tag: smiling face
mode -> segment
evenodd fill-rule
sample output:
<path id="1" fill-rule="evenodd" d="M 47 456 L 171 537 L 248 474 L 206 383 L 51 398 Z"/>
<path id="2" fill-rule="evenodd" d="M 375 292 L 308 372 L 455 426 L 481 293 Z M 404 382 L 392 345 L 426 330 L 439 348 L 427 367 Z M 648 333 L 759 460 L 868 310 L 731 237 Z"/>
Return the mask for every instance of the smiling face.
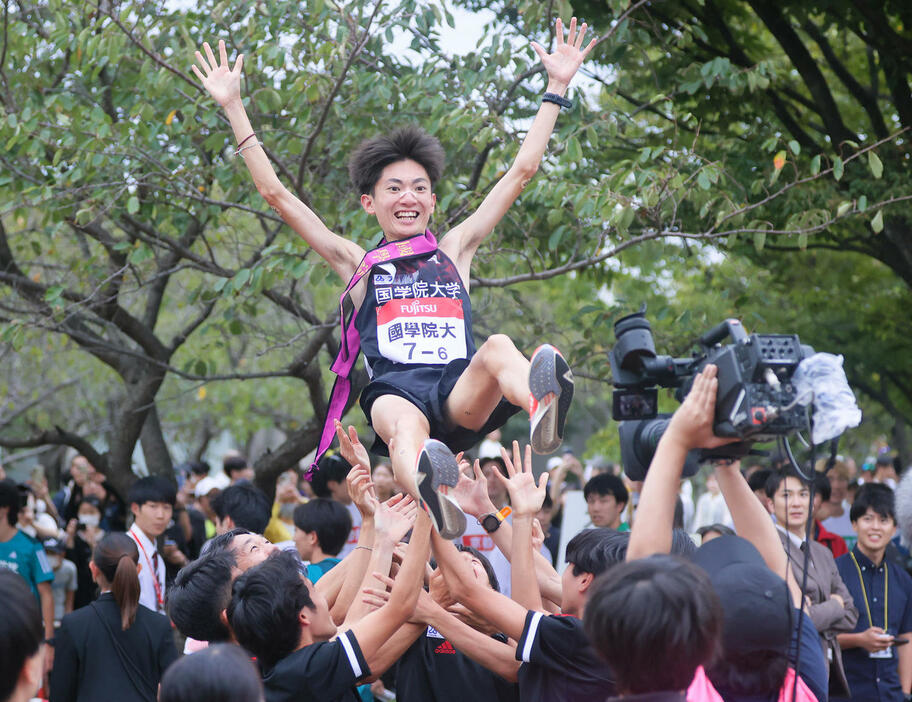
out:
<path id="1" fill-rule="evenodd" d="M 858 536 L 858 548 L 875 563 L 879 563 L 888 544 L 895 534 L 897 525 L 892 517 L 879 515 L 873 508 L 869 507 L 865 513 L 852 523 L 853 528 Z"/>
<path id="2" fill-rule="evenodd" d="M 232 543 L 237 568 L 242 572 L 266 560 L 269 555 L 277 551 L 277 547 L 262 536 L 257 534 L 248 533 L 235 536 Z"/>
<path id="3" fill-rule="evenodd" d="M 360 199 L 366 213 L 375 215 L 386 238 L 390 241 L 403 239 L 425 231 L 435 206 L 436 196 L 431 191 L 431 181 L 424 167 L 415 161 L 407 159 L 393 163 L 384 168 L 371 194 L 363 194 Z"/>

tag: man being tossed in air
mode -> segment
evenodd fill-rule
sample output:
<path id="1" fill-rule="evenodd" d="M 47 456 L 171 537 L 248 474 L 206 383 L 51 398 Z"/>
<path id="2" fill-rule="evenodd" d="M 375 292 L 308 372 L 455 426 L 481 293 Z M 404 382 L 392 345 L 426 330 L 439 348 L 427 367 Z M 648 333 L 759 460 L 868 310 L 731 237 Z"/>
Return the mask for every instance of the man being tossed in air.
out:
<path id="1" fill-rule="evenodd" d="M 546 69 L 548 81 L 543 101 L 511 167 L 487 195 L 475 213 L 442 236 L 439 245 L 427 227 L 437 201 L 432 189 L 442 173 L 443 151 L 437 140 L 418 129 L 406 127 L 362 143 L 351 159 L 350 171 L 365 212 L 376 217 L 384 235 L 380 246 L 370 251 L 329 231 L 320 218 L 280 182 L 247 117 L 240 95 L 242 54 L 230 68 L 224 42 L 220 40 L 218 61 L 207 43 L 204 56 L 198 52 L 194 72 L 228 116 L 241 154 L 262 197 L 348 284 L 342 300 L 350 299 L 354 310 L 350 325 L 343 320 L 342 350 L 333 367 L 338 376 L 318 454 L 327 448 L 347 397 L 348 375 L 361 345 L 372 381 L 361 395 L 362 408 L 382 444 L 388 447 L 396 481 L 415 497 L 423 497 L 437 527 L 453 537 L 464 529 L 464 516 L 450 499 L 439 499 L 436 490 L 440 485 L 455 486 L 459 470 L 451 452 L 466 449 L 529 403 L 532 447 L 539 453 L 552 453 L 560 444 L 573 387 L 572 373 L 561 355 L 550 345 L 539 346 L 530 363 L 505 335 L 492 335 L 475 351 L 468 288 L 472 260 L 480 244 L 490 234 L 536 172 L 562 106 L 569 105 L 563 94 L 596 40 L 583 47 L 586 23 L 578 29 L 573 17 L 565 40 L 562 21 L 556 20 L 556 47 L 551 55 L 535 42 L 531 44 Z M 415 479 L 416 465 L 430 480 Z"/>

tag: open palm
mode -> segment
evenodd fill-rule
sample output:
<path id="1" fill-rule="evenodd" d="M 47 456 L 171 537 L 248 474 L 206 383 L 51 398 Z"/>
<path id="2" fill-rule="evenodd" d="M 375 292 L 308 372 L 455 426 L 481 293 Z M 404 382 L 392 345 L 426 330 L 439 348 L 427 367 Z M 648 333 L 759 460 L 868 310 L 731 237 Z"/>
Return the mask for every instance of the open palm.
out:
<path id="1" fill-rule="evenodd" d="M 240 81 L 243 64 L 243 54 L 239 54 L 233 68 L 229 67 L 225 42 L 220 39 L 218 44 L 219 54 L 219 60 L 217 61 L 208 43 L 202 44 L 206 55 L 205 57 L 197 50 L 195 54 L 199 67 L 195 64 L 191 67 L 206 89 L 217 103 L 223 107 L 234 100 L 240 99 Z"/>
<path id="2" fill-rule="evenodd" d="M 588 26 L 584 22 L 577 33 L 576 17 L 572 17 L 566 41 L 561 18 L 556 19 L 555 28 L 556 41 L 553 53 L 547 53 L 543 47 L 536 42 L 532 42 L 532 47 L 539 57 L 548 74 L 549 80 L 564 85 L 568 85 L 580 66 L 596 43 L 594 38 L 583 48 L 583 42 Z"/>

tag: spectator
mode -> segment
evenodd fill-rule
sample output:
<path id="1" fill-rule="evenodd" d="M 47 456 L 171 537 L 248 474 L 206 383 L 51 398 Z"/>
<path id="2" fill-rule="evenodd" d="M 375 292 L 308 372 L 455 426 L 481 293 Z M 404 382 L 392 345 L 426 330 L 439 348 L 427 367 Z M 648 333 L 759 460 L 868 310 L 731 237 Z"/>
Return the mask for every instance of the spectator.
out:
<path id="1" fill-rule="evenodd" d="M 240 572 L 233 552 L 228 549 L 216 549 L 193 561 L 178 572 L 168 596 L 168 613 L 174 624 L 182 634 L 198 641 L 211 642 L 228 642 L 234 640 L 228 624 L 226 612 L 231 596 L 231 585 L 236 573 Z"/>
<path id="2" fill-rule="evenodd" d="M 54 572 L 54 580 L 52 584 L 52 588 L 54 603 L 54 626 L 58 627 L 63 617 L 74 610 L 75 597 L 78 586 L 78 578 L 76 566 L 73 562 L 65 558 L 66 543 L 57 539 L 50 539 L 44 542 L 44 546 L 50 565 Z"/>
<path id="3" fill-rule="evenodd" d="M 96 545 L 105 534 L 99 525 L 101 519 L 100 502 L 96 496 L 85 496 L 76 508 L 76 517 L 69 522 L 66 529 L 66 558 L 74 563 L 77 571 L 77 590 L 74 603 L 74 609 L 78 609 L 92 602 L 97 594 L 89 564 Z"/>
<path id="4" fill-rule="evenodd" d="M 217 518 L 212 507 L 212 502 L 221 491 L 215 479 L 207 476 L 201 479 L 196 485 L 194 489 L 195 503 L 195 508 L 203 515 L 205 536 L 203 543 L 216 535 L 216 530 L 215 523 Z"/>
<path id="5" fill-rule="evenodd" d="M 605 527 L 625 531 L 630 529 L 626 524 L 622 530 L 622 520 L 629 498 L 628 492 L 621 479 L 610 473 L 600 473 L 591 478 L 584 487 L 584 494 L 592 526 L 599 527 Z"/>
<path id="6" fill-rule="evenodd" d="M 504 460 L 498 456 L 496 457 L 486 457 L 480 460 L 480 464 L 481 470 L 487 482 L 488 496 L 496 511 L 509 504 L 509 495 L 506 489 L 500 481 L 496 479 L 495 472 L 499 472 L 502 475 L 506 476 L 506 470 Z"/>
<path id="7" fill-rule="evenodd" d="M 554 511 L 553 506 L 553 501 L 550 493 L 546 494 L 541 508 L 536 516 L 538 520 L 544 535 L 543 546 L 548 552 L 552 566 L 556 565 L 556 560 L 560 542 L 560 527 L 554 524 L 552 520 Z"/>
<path id="8" fill-rule="evenodd" d="M 818 460 L 815 466 L 815 471 L 826 475 L 831 487 L 830 499 L 822 503 L 817 517 L 826 530 L 843 538 L 849 548 L 854 544 L 855 535 L 853 531 L 849 514 L 851 505 L 848 493 L 850 481 L 848 464 L 838 459 L 826 471 L 828 460 L 824 459 Z"/>
<path id="9" fill-rule="evenodd" d="M 766 488 L 766 484 L 773 471 L 769 469 L 760 469 L 753 472 L 747 479 L 748 484 L 750 488 L 765 507 L 767 503 Z"/>
<path id="10" fill-rule="evenodd" d="M 353 550 L 358 541 L 362 520 L 362 515 L 352 500 L 345 480 L 353 466 L 340 455 L 334 454 L 327 454 L 320 460 L 319 469 L 313 476 L 311 484 L 317 497 L 330 498 L 340 503 L 348 510 L 351 517 L 352 527 L 347 540 L 337 557 L 343 558 Z"/>
<path id="11" fill-rule="evenodd" d="M 889 453 L 882 453 L 876 457 L 872 482 L 888 485 L 891 489 L 895 489 L 899 480 L 897 472 L 896 461 Z"/>
<path id="12" fill-rule="evenodd" d="M 239 646 L 227 644 L 220 644 L 178 661 L 169 668 L 162 679 L 158 702 L 261 702 L 263 698 L 263 687 L 255 666 Z"/>
<path id="13" fill-rule="evenodd" d="M 771 475 L 767 484 L 769 506 L 777 521 L 776 527 L 797 582 L 803 582 L 805 561 L 808 565 L 806 594 L 809 604 L 808 613 L 820 636 L 820 640 L 829 662 L 830 690 L 832 694 L 847 694 L 848 687 L 842 662 L 841 650 L 836 638 L 839 633 L 852 631 L 859 617 L 850 594 L 838 572 L 831 551 L 815 541 L 805 542 L 808 520 L 811 519 L 808 483 L 796 472 L 788 469 Z"/>
<path id="14" fill-rule="evenodd" d="M 55 702 L 106 702 L 113 699 L 119 702 L 148 702 L 155 699 L 159 682 L 164 671 L 177 657 L 170 624 L 166 617 L 155 614 L 140 603 L 139 559 L 140 553 L 134 540 L 122 532 L 115 532 L 105 536 L 95 548 L 91 564 L 92 573 L 101 591 L 98 601 L 65 617 L 56 636 L 56 653 L 51 679 L 51 699 Z"/>
<path id="15" fill-rule="evenodd" d="M 58 537 L 60 532 L 59 527 L 55 519 L 45 512 L 38 512 L 38 502 L 32 489 L 28 488 L 25 492 L 25 501 L 19 512 L 17 526 L 22 532 L 35 539 L 42 541 L 46 539 Z"/>
<path id="16" fill-rule="evenodd" d="M 289 469 L 280 474 L 276 481 L 275 499 L 272 508 L 270 521 L 263 533 L 265 537 L 273 543 L 290 542 L 293 538 L 294 524 L 293 515 L 296 507 L 306 501 L 297 488 L 297 470 Z"/>
<path id="17" fill-rule="evenodd" d="M 230 486 L 218 494 L 212 501 L 212 507 L 216 517 L 216 533 L 221 534 L 236 528 L 242 528 L 257 534 L 263 534 L 270 518 L 270 505 L 268 497 L 258 488 L 249 483 L 238 483 Z"/>
<path id="18" fill-rule="evenodd" d="M 351 529 L 351 514 L 338 502 L 325 498 L 316 498 L 295 508 L 293 517 L 295 526 L 294 541 L 296 549 L 302 560 L 309 562 L 307 569 L 307 577 L 315 584 L 328 570 L 339 563 L 341 559 L 336 557 L 345 544 Z"/>
<path id="19" fill-rule="evenodd" d="M 141 588 L 140 603 L 154 612 L 164 613 L 166 580 L 165 575 L 165 562 L 159 550 L 158 540 L 167 528 L 171 520 L 176 499 L 176 489 L 168 479 L 160 476 L 149 476 L 136 480 L 128 492 L 128 501 L 135 521 L 127 533 L 135 542 L 138 548 L 142 567 L 139 574 L 139 580 Z"/>
<path id="20" fill-rule="evenodd" d="M 0 567 L 0 700 L 8 702 L 27 702 L 36 694 L 41 684 L 44 672 L 46 647 L 42 630 L 42 616 L 36 601 L 23 579 L 10 570 Z"/>
<path id="21" fill-rule="evenodd" d="M 844 667 L 851 693 L 851 700 L 859 702 L 903 702 L 912 690 L 912 647 L 895 645 L 895 638 L 909 639 L 912 635 L 912 578 L 900 566 L 883 557 L 896 530 L 896 523 L 893 491 L 886 485 L 870 482 L 861 487 L 850 511 L 850 517 L 858 537 L 857 543 L 851 551 L 836 560 L 838 571 L 861 612 L 853 632 L 838 634 L 838 641 L 843 650 Z"/>
<path id="22" fill-rule="evenodd" d="M 253 468 L 249 466 L 246 458 L 238 453 L 232 453 L 225 456 L 223 460 L 223 469 L 228 478 L 230 485 L 235 485 L 244 481 L 249 482 L 253 481 L 255 474 Z"/>
<path id="23" fill-rule="evenodd" d="M 718 482 L 714 474 L 709 474 L 706 479 L 706 485 L 707 491 L 699 497 L 696 506 L 692 530 L 697 531 L 700 527 L 717 524 L 733 527 L 733 521 L 723 495 L 721 494 Z"/>
<path id="24" fill-rule="evenodd" d="M 387 462 L 381 462 L 374 467 L 372 471 L 372 479 L 377 497 L 379 501 L 384 502 L 402 491 L 400 487 L 395 482 L 391 465 Z"/>
<path id="25" fill-rule="evenodd" d="M 736 535 L 733 529 L 727 526 L 720 524 L 714 524 L 701 527 L 696 532 L 701 538 L 701 544 L 705 544 L 712 540 L 721 536 L 725 536 Z"/>
<path id="26" fill-rule="evenodd" d="M 828 548 L 836 559 L 848 552 L 847 544 L 842 537 L 827 530 L 822 524 L 818 516 L 820 510 L 823 504 L 830 502 L 831 488 L 830 481 L 822 474 L 814 471 L 814 506 L 813 510 L 814 518 L 814 539 Z"/>
<path id="27" fill-rule="evenodd" d="M 52 584 L 54 575 L 43 548 L 40 543 L 23 533 L 16 527 L 19 511 L 23 501 L 22 494 L 14 481 L 10 479 L 2 479 L 0 483 L 0 569 L 7 568 L 22 577 L 39 603 L 44 624 L 45 637 L 49 639 L 53 636 L 53 629 L 54 614 Z"/>
<path id="28" fill-rule="evenodd" d="M 610 570 L 595 582 L 588 600 L 584 617 L 586 631 L 595 648 L 616 674 L 616 686 L 622 697 L 665 692 L 669 697 L 649 696 L 650 701 L 685 699 L 681 691 L 689 687 L 699 667 L 711 664 L 716 657 L 722 625 L 721 605 L 705 573 L 695 566 L 675 557 L 656 555 L 645 559 L 623 564 Z"/>
<path id="29" fill-rule="evenodd" d="M 83 488 L 89 479 L 90 474 L 94 474 L 94 469 L 85 457 L 81 455 L 77 455 L 70 461 L 69 470 L 70 479 L 64 487 L 55 495 L 54 500 L 57 511 L 65 524 L 76 517 L 77 508 L 83 497 Z"/>

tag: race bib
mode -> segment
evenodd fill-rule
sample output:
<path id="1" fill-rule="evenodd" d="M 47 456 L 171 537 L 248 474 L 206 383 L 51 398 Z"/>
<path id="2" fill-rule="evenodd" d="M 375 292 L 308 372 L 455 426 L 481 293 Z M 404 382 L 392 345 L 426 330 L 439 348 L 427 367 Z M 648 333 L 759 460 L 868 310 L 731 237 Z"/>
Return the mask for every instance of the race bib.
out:
<path id="1" fill-rule="evenodd" d="M 393 299 L 377 309 L 377 326 L 378 344 L 381 355 L 392 361 L 405 364 L 419 364 L 441 365 L 467 356 L 465 324 L 461 300 L 441 297 Z"/>

